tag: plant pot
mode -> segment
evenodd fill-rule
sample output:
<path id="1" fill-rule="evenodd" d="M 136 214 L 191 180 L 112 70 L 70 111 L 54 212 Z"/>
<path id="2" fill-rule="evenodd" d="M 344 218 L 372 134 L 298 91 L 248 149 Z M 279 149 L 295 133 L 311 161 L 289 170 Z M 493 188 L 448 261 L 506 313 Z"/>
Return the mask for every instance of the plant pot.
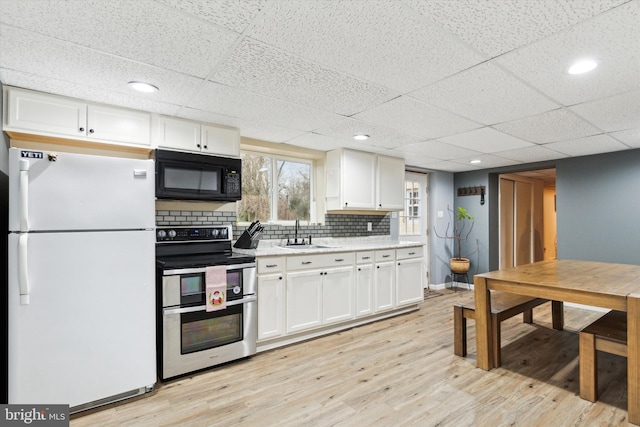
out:
<path id="1" fill-rule="evenodd" d="M 468 272 L 470 267 L 470 260 L 467 258 L 451 258 L 450 261 L 450 268 L 453 273 L 462 274 L 464 274 Z"/>

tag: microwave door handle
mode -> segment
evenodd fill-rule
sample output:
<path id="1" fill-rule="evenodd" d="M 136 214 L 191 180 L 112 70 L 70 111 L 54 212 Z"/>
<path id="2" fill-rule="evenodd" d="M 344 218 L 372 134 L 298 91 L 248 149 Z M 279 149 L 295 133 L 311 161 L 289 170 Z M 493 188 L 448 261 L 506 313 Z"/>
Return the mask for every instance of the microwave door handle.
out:
<path id="1" fill-rule="evenodd" d="M 29 208 L 29 173 L 30 165 L 28 159 L 20 159 L 19 182 L 19 198 L 20 220 L 20 231 L 24 232 L 29 231 L 29 214 L 28 216 Z"/>
<path id="2" fill-rule="evenodd" d="M 30 292 L 28 278 L 28 265 L 27 261 L 28 247 L 28 233 L 24 233 L 19 235 L 18 244 L 18 278 L 20 294 L 20 305 L 28 305 L 29 303 Z"/>

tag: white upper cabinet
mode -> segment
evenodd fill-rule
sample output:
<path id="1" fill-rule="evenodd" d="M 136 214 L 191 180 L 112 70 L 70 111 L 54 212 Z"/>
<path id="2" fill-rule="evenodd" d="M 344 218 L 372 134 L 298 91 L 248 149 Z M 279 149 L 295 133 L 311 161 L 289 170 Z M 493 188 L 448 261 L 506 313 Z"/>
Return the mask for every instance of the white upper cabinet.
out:
<path id="1" fill-rule="evenodd" d="M 151 115 L 148 113 L 89 103 L 68 98 L 15 88 L 6 88 L 5 96 L 7 100 L 4 124 L 4 130 L 47 136 L 67 138 L 100 142 L 110 142 L 146 146 L 151 146 L 150 130 L 151 126 Z"/>
<path id="2" fill-rule="evenodd" d="M 405 166 L 404 159 L 384 156 L 378 156 L 377 160 L 376 177 L 376 208 L 380 210 L 403 210 L 404 204 L 404 180 Z"/>
<path id="3" fill-rule="evenodd" d="M 370 153 L 346 149 L 330 150 L 326 156 L 326 210 L 382 210 L 387 211 L 403 209 L 404 195 L 403 191 L 404 181 L 404 160 Z"/>
<path id="4" fill-rule="evenodd" d="M 240 136 L 239 129 L 220 126 L 213 126 L 176 118 L 162 116 L 158 118 L 157 128 L 156 145 L 160 148 L 164 148 L 218 155 L 229 157 L 240 157 Z"/>

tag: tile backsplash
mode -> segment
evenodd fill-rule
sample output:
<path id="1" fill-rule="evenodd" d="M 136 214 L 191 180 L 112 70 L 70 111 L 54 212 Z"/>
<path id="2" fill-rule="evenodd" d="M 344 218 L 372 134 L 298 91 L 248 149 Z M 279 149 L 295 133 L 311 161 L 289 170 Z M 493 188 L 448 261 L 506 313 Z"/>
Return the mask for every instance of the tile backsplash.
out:
<path id="1" fill-rule="evenodd" d="M 325 214 L 325 225 L 300 225 L 298 233 L 299 237 L 306 237 L 310 235 L 314 238 L 337 237 L 383 236 L 390 234 L 390 214 L 384 215 Z M 236 213 L 228 211 L 192 211 L 156 210 L 156 226 L 221 225 L 233 224 L 234 238 L 236 240 L 247 227 L 236 225 Z M 294 226 L 288 226 L 268 224 L 262 224 L 265 228 L 262 239 L 282 239 L 293 238 L 294 232 Z M 371 223 L 372 232 L 367 230 L 368 223 Z"/>

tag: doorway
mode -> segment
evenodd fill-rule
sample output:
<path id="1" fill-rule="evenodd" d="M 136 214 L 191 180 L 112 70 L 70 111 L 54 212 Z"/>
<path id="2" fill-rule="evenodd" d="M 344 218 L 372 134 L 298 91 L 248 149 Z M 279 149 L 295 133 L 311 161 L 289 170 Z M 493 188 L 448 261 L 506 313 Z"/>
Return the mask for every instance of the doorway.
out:
<path id="1" fill-rule="evenodd" d="M 427 235 L 428 235 L 428 220 L 427 216 L 428 210 L 428 175 L 424 173 L 409 172 L 405 171 L 405 178 L 404 210 L 399 213 L 399 239 L 403 241 L 419 241 L 424 247 L 424 270 L 426 275 L 425 286 L 428 287 L 429 281 L 429 251 Z"/>
<path id="2" fill-rule="evenodd" d="M 556 243 L 555 168 L 508 174 L 499 175 L 499 268 L 501 269 L 543 260 L 556 258 Z"/>

